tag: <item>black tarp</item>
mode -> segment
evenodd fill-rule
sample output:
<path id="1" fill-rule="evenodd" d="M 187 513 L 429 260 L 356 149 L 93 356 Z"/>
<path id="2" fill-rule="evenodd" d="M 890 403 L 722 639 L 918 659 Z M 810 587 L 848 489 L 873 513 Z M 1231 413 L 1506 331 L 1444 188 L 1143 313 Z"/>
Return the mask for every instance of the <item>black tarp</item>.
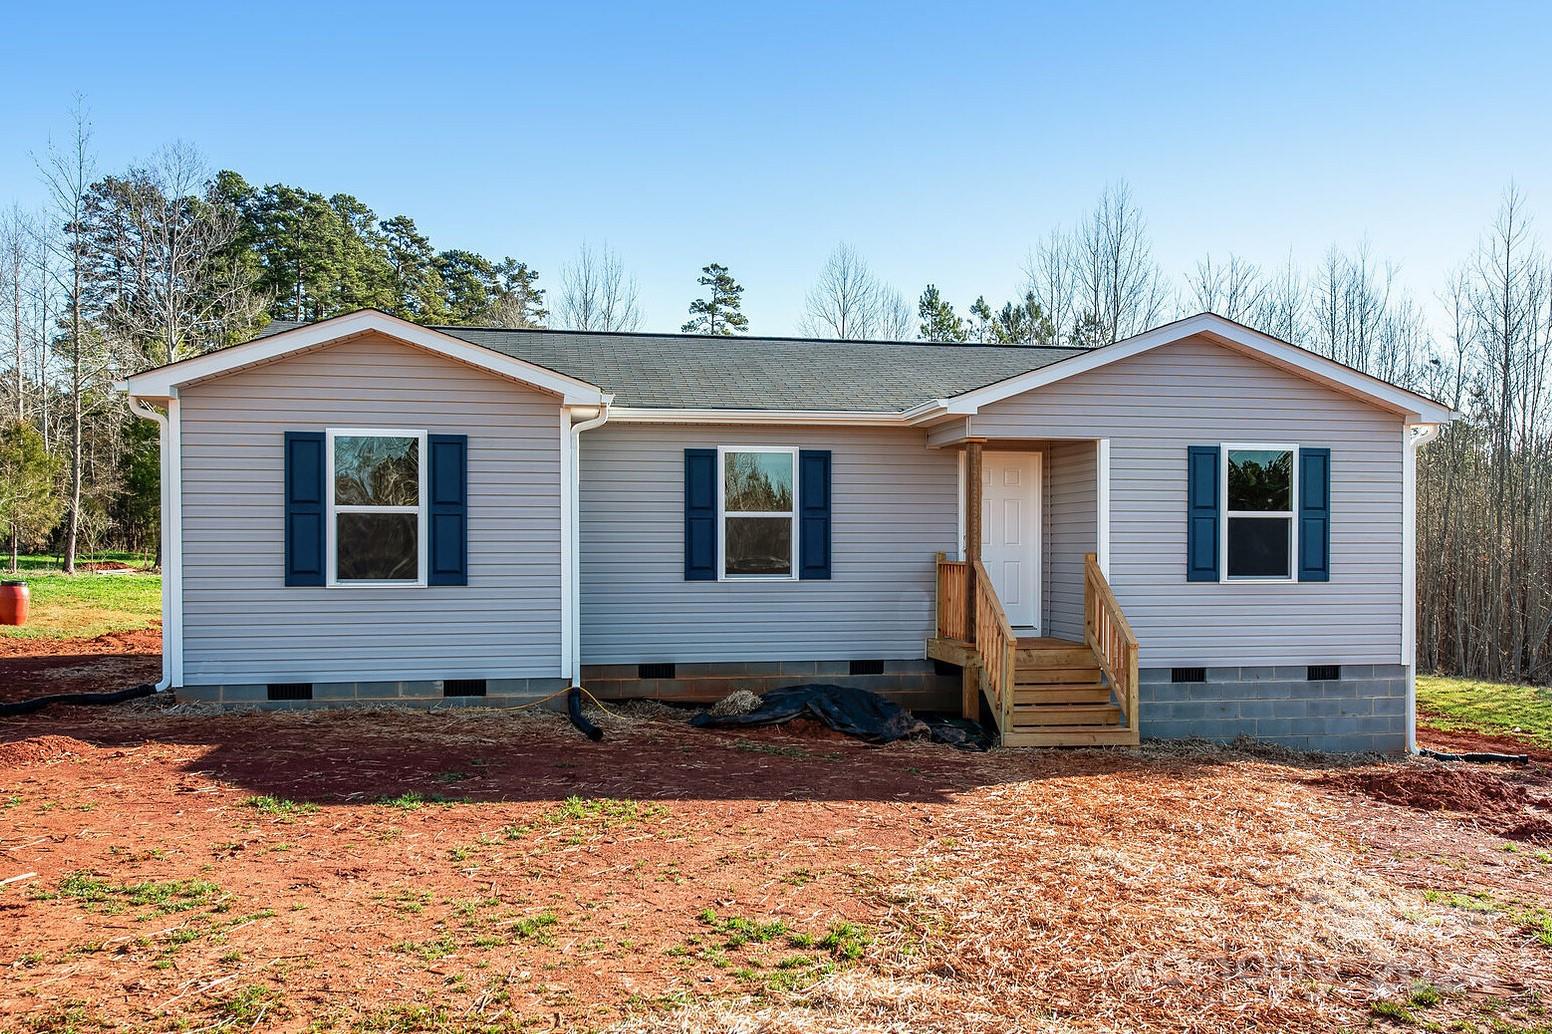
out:
<path id="1" fill-rule="evenodd" d="M 965 749 L 985 750 L 989 742 L 985 734 L 975 723 L 957 719 L 935 718 L 930 722 L 921 720 L 899 705 L 875 693 L 866 690 L 827 684 L 806 684 L 771 691 L 763 695 L 761 706 L 747 713 L 719 715 L 703 712 L 692 719 L 691 724 L 700 727 L 736 728 L 779 724 L 799 718 L 812 718 L 839 732 L 873 743 L 884 743 L 924 736 Z"/>

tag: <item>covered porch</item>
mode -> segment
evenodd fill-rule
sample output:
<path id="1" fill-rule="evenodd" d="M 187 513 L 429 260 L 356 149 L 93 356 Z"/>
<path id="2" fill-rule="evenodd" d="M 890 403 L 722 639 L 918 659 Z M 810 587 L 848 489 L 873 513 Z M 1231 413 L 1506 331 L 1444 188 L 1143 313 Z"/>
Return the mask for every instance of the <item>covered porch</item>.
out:
<path id="1" fill-rule="evenodd" d="M 1046 746 L 1138 743 L 1138 642 L 1109 585 L 1109 442 L 1102 439 L 1050 441 L 997 441 L 969 439 L 954 444 L 960 453 L 960 557 L 938 554 L 936 565 L 936 629 L 926 646 L 928 657 L 962 666 L 962 706 L 965 717 L 980 718 L 983 698 L 1005 745 Z"/>

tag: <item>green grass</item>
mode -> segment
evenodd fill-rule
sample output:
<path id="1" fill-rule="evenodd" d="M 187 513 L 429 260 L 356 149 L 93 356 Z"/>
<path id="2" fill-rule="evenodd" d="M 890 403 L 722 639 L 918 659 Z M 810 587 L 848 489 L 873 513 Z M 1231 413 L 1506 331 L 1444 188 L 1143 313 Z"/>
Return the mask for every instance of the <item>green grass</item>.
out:
<path id="1" fill-rule="evenodd" d="M 119 563 L 142 569 L 149 569 L 154 563 L 154 554 L 115 550 L 106 550 L 96 552 L 78 554 L 77 565 L 105 562 Z M 21 574 L 58 572 L 62 570 L 62 559 L 56 556 L 39 554 L 23 554 L 18 557 L 18 568 Z M 8 554 L 2 566 L 9 571 Z"/>
<path id="2" fill-rule="evenodd" d="M 1552 691 L 1544 687 L 1494 683 L 1436 676 L 1418 676 L 1417 681 L 1418 704 L 1421 710 L 1427 712 L 1426 724 L 1443 731 L 1457 730 L 1516 736 L 1544 748 L 1552 749 Z"/>
<path id="3" fill-rule="evenodd" d="M 553 912 L 546 910 L 535 915 L 521 918 L 513 923 L 511 929 L 518 936 L 524 938 L 533 938 L 540 937 L 546 929 L 558 923 L 558 918 Z"/>
<path id="4" fill-rule="evenodd" d="M 428 804 L 434 804 L 447 806 L 470 803 L 468 799 L 450 797 L 435 793 L 425 794 L 415 791 L 407 791 L 393 797 L 385 796 L 378 798 L 375 803 L 379 805 L 405 810 L 414 810 Z"/>
<path id="5" fill-rule="evenodd" d="M 25 571 L 21 577 L 30 590 L 30 616 L 25 626 L 0 626 L 0 636 L 16 638 L 91 638 L 111 632 L 128 631 L 150 627 L 159 619 L 161 604 L 161 579 L 160 575 L 137 572 L 94 573 L 83 572 L 70 576 L 55 572 Z"/>
<path id="6" fill-rule="evenodd" d="M 1540 906 L 1501 901 L 1484 892 L 1450 892 L 1426 890 L 1423 897 L 1431 903 L 1469 911 L 1503 914 L 1512 919 L 1521 930 L 1543 946 L 1552 947 L 1552 913 Z"/>
<path id="7" fill-rule="evenodd" d="M 243 805 L 268 815 L 285 818 L 316 812 L 318 808 L 317 803 L 296 801 L 271 795 L 251 796 L 242 801 Z"/>
<path id="8" fill-rule="evenodd" d="M 59 883 L 56 891 L 38 893 L 38 897 L 45 899 L 69 898 L 81 902 L 88 910 L 111 914 L 121 913 L 131 907 L 151 908 L 154 914 L 165 915 L 214 904 L 222 892 L 218 885 L 205 880 L 149 881 L 130 884 L 114 884 L 82 872 L 68 874 Z"/>

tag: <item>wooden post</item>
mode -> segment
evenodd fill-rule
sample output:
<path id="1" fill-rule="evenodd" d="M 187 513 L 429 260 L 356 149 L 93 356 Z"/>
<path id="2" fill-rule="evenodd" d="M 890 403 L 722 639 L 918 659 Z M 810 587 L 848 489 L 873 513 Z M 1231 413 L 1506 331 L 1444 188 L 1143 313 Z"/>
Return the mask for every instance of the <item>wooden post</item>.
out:
<path id="1" fill-rule="evenodd" d="M 981 718 L 980 697 L 980 668 L 977 662 L 973 661 L 963 666 L 962 671 L 962 718 L 978 722 Z"/>
<path id="2" fill-rule="evenodd" d="M 982 440 L 971 440 L 966 446 L 965 511 L 965 558 L 967 562 L 967 621 L 968 639 L 972 645 L 976 640 L 976 608 L 977 592 L 975 562 L 980 557 L 982 548 L 982 484 L 983 476 L 982 453 Z"/>

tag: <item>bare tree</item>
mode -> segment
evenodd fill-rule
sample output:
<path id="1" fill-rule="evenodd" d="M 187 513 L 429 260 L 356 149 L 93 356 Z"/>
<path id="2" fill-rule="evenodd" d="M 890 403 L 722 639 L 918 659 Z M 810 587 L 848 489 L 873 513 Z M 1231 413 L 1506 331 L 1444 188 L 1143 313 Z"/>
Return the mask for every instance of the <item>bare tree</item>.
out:
<path id="1" fill-rule="evenodd" d="M 563 328 L 585 331 L 635 331 L 640 325 L 637 284 L 633 277 L 627 277 L 617 254 L 605 246 L 597 251 L 584 243 L 573 262 L 561 270 L 562 285 L 557 314 Z"/>
<path id="2" fill-rule="evenodd" d="M 1107 187 L 1092 213 L 1080 225 L 1072 239 L 1071 254 L 1076 277 L 1079 320 L 1085 328 L 1081 335 L 1087 344 L 1109 344 L 1155 325 L 1163 313 L 1169 296 L 1164 276 L 1154 260 L 1144 218 L 1131 197 L 1129 187 L 1123 182 Z"/>
<path id="3" fill-rule="evenodd" d="M 1281 269 L 1265 280 L 1258 306 L 1252 310 L 1249 321 L 1250 325 L 1284 341 L 1299 342 L 1305 338 L 1307 298 L 1305 283 L 1290 254 Z"/>
<path id="4" fill-rule="evenodd" d="M 875 333 L 878 339 L 888 341 L 906 341 L 914 339 L 917 333 L 916 312 L 904 296 L 892 288 L 883 288 L 880 292 L 878 308 L 878 321 Z"/>
<path id="5" fill-rule="evenodd" d="M 1310 319 L 1304 344 L 1316 352 L 1379 377 L 1409 386 L 1419 383 L 1434 352 L 1425 320 L 1415 303 L 1395 286 L 1395 267 L 1376 263 L 1366 242 L 1349 256 L 1331 247 L 1315 273 L 1310 292 Z"/>
<path id="6" fill-rule="evenodd" d="M 1456 422 L 1420 457 L 1418 497 L 1420 558 L 1419 589 L 1419 661 L 1426 666 L 1492 679 L 1545 681 L 1552 677 L 1552 428 L 1546 397 L 1552 369 L 1552 268 L 1533 234 L 1523 195 L 1511 185 L 1488 235 L 1442 296 L 1450 327 L 1450 364 L 1440 363 L 1433 380 L 1467 419 Z"/>
<path id="7" fill-rule="evenodd" d="M 82 495 L 85 462 L 83 428 L 85 397 L 92 372 L 88 360 L 88 320 L 87 241 L 84 224 L 88 196 L 95 174 L 95 161 L 91 145 L 92 127 L 80 97 L 72 114 L 72 135 L 62 148 L 51 143 L 46 159 L 38 163 L 56 217 L 62 225 L 60 233 L 50 235 L 62 266 L 55 271 L 67 303 L 67 335 L 63 344 L 69 369 L 67 397 L 70 405 L 68 479 L 66 498 L 66 534 L 63 553 L 64 572 L 73 575 L 82 520 Z"/>
<path id="8" fill-rule="evenodd" d="M 169 363 L 241 337 L 254 328 L 265 305 L 255 290 L 255 271 L 248 265 L 220 261 L 239 233 L 239 215 L 232 207 L 209 199 L 209 170 L 194 147 L 176 142 L 158 151 L 147 165 L 131 168 L 125 177 L 110 177 L 93 186 L 88 208 L 88 238 L 97 275 L 107 286 L 102 315 L 115 344 L 129 348 L 152 364 Z"/>
<path id="9" fill-rule="evenodd" d="M 806 336 L 847 340 L 872 339 L 880 336 L 885 290 L 871 272 L 866 262 L 854 248 L 843 242 L 836 246 L 821 269 L 818 279 L 806 296 L 804 314 L 799 322 L 800 332 Z"/>
<path id="10" fill-rule="evenodd" d="M 1242 323 L 1252 324 L 1262 311 L 1269 286 L 1256 265 L 1230 252 L 1227 262 L 1215 264 L 1210 253 L 1199 262 L 1187 279 L 1189 306 L 1193 312 L 1208 311 Z"/>
<path id="11" fill-rule="evenodd" d="M 34 268 L 32 257 L 36 231 L 27 215 L 14 205 L 10 212 L 0 216 L 0 308 L 4 333 L 10 338 L 8 351 L 12 359 L 10 387 L 14 395 L 9 408 L 19 423 L 25 421 L 29 357 L 30 294 L 32 290 L 28 280 Z"/>
<path id="12" fill-rule="evenodd" d="M 1026 261 L 1026 293 L 1031 294 L 1054 328 L 1055 340 L 1051 343 L 1066 343 L 1072 340 L 1077 320 L 1076 312 L 1078 281 L 1073 259 L 1073 246 L 1070 238 L 1059 229 L 1053 229 L 1046 239 L 1036 246 Z"/>

